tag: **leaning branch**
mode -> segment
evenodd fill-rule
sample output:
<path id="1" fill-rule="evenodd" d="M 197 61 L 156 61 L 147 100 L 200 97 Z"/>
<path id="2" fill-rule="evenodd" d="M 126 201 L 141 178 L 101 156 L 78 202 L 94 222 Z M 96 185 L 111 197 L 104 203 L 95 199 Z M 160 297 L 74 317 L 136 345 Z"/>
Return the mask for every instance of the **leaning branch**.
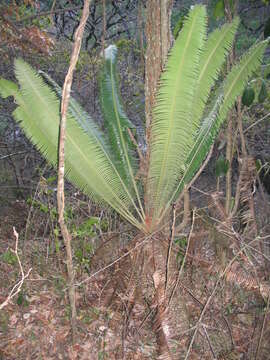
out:
<path id="1" fill-rule="evenodd" d="M 65 201 L 64 188 L 64 180 L 65 166 L 64 162 L 65 158 L 65 148 L 66 128 L 66 124 L 70 94 L 73 79 L 73 75 L 78 59 L 82 41 L 84 30 L 89 13 L 89 8 L 91 0 L 85 0 L 81 19 L 78 27 L 75 33 L 75 38 L 72 51 L 70 63 L 63 87 L 61 107 L 61 116 L 58 155 L 58 177 L 57 196 L 59 223 L 66 248 L 67 263 L 67 267 L 69 283 L 69 298 L 71 309 L 71 320 L 73 339 L 74 340 L 76 332 L 76 319 L 77 315 L 75 298 L 74 273 L 72 257 L 71 236 L 65 223 L 64 216 Z"/>

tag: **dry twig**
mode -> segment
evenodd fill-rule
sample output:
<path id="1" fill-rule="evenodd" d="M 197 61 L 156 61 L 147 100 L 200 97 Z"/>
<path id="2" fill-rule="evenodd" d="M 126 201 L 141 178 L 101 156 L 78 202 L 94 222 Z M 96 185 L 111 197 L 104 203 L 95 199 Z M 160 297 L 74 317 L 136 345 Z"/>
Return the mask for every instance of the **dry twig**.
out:
<path id="1" fill-rule="evenodd" d="M 1 304 L 0 305 L 0 310 L 2 310 L 5 306 L 9 305 L 8 304 L 11 300 L 13 298 L 20 292 L 22 287 L 25 280 L 29 275 L 32 269 L 31 267 L 26 274 L 24 272 L 19 255 L 18 254 L 18 246 L 19 236 L 14 226 L 13 228 L 13 233 L 15 237 L 16 241 L 15 246 L 15 250 L 12 250 L 16 256 L 19 266 L 21 275 L 21 279 L 14 285 L 5 301 Z"/>

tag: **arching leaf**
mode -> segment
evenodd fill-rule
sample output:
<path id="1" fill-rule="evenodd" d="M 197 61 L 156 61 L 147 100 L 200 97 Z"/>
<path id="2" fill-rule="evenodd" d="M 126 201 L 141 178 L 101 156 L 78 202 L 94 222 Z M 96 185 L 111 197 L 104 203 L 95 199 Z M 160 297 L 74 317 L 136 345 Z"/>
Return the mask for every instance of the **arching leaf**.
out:
<path id="1" fill-rule="evenodd" d="M 83 190 L 86 194 L 90 195 L 99 200 L 103 200 L 129 221 L 139 228 L 142 228 L 139 222 L 134 215 L 134 202 L 127 191 L 112 162 L 105 152 L 101 144 L 96 137 L 85 133 L 69 113 L 67 121 L 65 154 L 66 164 L 66 174 L 70 181 Z M 14 93 L 12 88 L 10 95 L 14 95 L 18 106 L 14 113 L 15 118 L 20 124 L 26 134 L 48 160 L 51 164 L 56 165 L 57 161 L 58 137 L 59 124 L 60 118 L 59 113 L 60 103 L 55 94 L 36 73 L 31 67 L 21 60 L 15 60 L 15 73 L 20 85 L 19 94 Z M 0 82 L 0 90 L 2 94 L 3 83 L 3 79 Z"/>
<path id="2" fill-rule="evenodd" d="M 253 46 L 247 53 L 243 55 L 239 62 L 234 66 L 224 81 L 217 93 L 219 93 L 210 108 L 209 115 L 205 116 L 199 131 L 197 137 L 184 165 L 185 169 L 184 173 L 173 195 L 170 200 L 170 202 L 174 201 L 179 195 L 184 188 L 184 185 L 189 183 L 200 167 L 216 137 L 221 126 L 226 118 L 229 111 L 234 104 L 237 97 L 241 95 L 250 77 L 259 66 L 261 62 L 267 45 L 266 40 Z M 164 210 L 164 214 L 167 210 L 168 206 Z"/>
<path id="3" fill-rule="evenodd" d="M 135 128 L 128 118 L 124 110 L 117 81 L 116 71 L 117 49 L 115 45 L 111 45 L 105 49 L 105 58 L 104 65 L 100 73 L 100 101 L 106 130 L 108 133 L 111 146 L 117 161 L 117 166 L 123 175 L 123 179 L 127 184 L 129 188 L 133 188 L 133 192 L 137 198 L 141 211 L 143 212 L 141 201 L 135 178 L 135 174 L 137 171 L 136 160 L 134 154 L 134 146 L 128 132 Z"/>
<path id="4" fill-rule="evenodd" d="M 206 11 L 204 6 L 195 6 L 190 12 L 188 17 L 170 53 L 167 65 L 165 70 L 161 77 L 160 86 L 156 100 L 156 105 L 153 111 L 153 118 L 150 149 L 150 163 L 147 188 L 148 216 L 157 220 L 162 210 L 166 205 L 171 195 L 178 183 L 180 177 L 183 173 L 183 163 L 193 143 L 193 134 L 198 128 L 200 122 L 191 120 L 193 98 L 199 73 L 199 68 L 201 49 L 203 48 L 206 35 Z"/>

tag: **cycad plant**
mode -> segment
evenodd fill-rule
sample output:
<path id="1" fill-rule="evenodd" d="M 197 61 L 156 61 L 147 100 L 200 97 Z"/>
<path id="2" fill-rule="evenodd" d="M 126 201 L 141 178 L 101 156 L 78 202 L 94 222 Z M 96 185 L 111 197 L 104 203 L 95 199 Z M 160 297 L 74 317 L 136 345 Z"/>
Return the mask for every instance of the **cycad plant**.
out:
<path id="1" fill-rule="evenodd" d="M 67 122 L 65 148 L 65 166 L 67 178 L 85 193 L 97 201 L 108 205 L 143 233 L 153 239 L 151 251 L 154 262 L 148 261 L 153 265 L 149 272 L 154 280 L 156 308 L 156 333 L 159 352 L 164 358 L 169 358 L 168 332 L 166 309 L 168 303 L 167 284 L 168 264 L 159 250 L 159 246 L 152 235 L 160 230 L 172 203 L 176 201 L 183 191 L 184 187 L 188 186 L 202 165 L 228 112 L 233 106 L 237 97 L 242 93 L 250 76 L 259 66 L 267 45 L 267 41 L 256 43 L 231 69 L 225 79 L 222 75 L 226 58 L 232 46 L 239 21 L 237 17 L 232 23 L 227 24 L 207 35 L 207 20 L 205 6 L 197 5 L 192 8 L 177 39 L 170 52 L 167 63 L 161 77 L 152 114 L 151 134 L 146 156 L 146 171 L 140 172 L 133 139 L 134 129 L 123 108 L 118 87 L 116 73 L 116 62 L 117 48 L 112 45 L 106 49 L 104 65 L 100 74 L 100 96 L 106 132 L 104 134 L 92 119 L 74 99 L 70 100 Z M 58 134 L 59 130 L 61 89 L 50 77 L 43 73 L 38 73 L 22 60 L 18 59 L 15 63 L 15 74 L 19 84 L 0 78 L 0 95 L 4 97 L 13 96 L 17 105 L 13 115 L 26 134 L 52 165 L 57 165 Z M 147 173 L 142 177 L 140 173 Z"/>
<path id="2" fill-rule="evenodd" d="M 116 69 L 117 48 L 113 45 L 106 49 L 104 66 L 100 75 L 100 95 L 106 133 L 103 133 L 91 118 L 73 98 L 70 102 L 67 122 L 65 158 L 67 178 L 85 193 L 102 203 L 106 203 L 142 232 L 149 234 L 158 230 L 172 203 L 179 197 L 185 185 L 191 181 L 203 162 L 229 110 L 233 106 L 237 96 L 241 95 L 249 78 L 261 62 L 267 43 L 259 42 L 250 49 L 231 70 L 224 80 L 220 75 L 228 53 L 232 47 L 239 20 L 224 25 L 207 36 L 207 20 L 205 7 L 197 4 L 190 12 L 179 35 L 171 49 L 165 69 L 161 76 L 160 82 L 156 97 L 156 104 L 152 112 L 151 138 L 148 148 L 149 156 L 146 179 L 137 178 L 138 162 L 136 158 L 136 149 L 131 139 L 134 129 L 123 108 L 117 84 Z M 19 84 L 4 79 L 0 79 L 0 93 L 2 97 L 14 96 L 17 106 L 13 114 L 27 136 L 54 166 L 57 162 L 57 156 L 61 90 L 48 76 L 36 72 L 20 58 L 15 63 L 15 74 Z M 213 92 L 214 85 L 217 90 Z"/>

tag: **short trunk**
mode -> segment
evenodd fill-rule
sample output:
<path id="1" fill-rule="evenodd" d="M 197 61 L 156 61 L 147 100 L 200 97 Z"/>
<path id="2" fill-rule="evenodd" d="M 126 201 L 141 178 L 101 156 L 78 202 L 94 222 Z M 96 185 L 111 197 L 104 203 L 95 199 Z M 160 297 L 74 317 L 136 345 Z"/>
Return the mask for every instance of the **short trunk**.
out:
<path id="1" fill-rule="evenodd" d="M 168 305 L 169 299 L 169 292 L 166 290 L 171 287 L 169 285 L 173 271 L 172 270 L 175 264 L 174 260 L 170 262 L 170 268 L 168 274 L 168 281 L 166 281 L 167 253 L 167 246 L 160 240 L 155 238 L 147 244 L 144 250 L 144 257 L 149 260 L 145 263 L 144 272 L 144 276 L 148 276 L 148 281 L 155 285 L 154 286 L 151 306 L 155 311 L 154 324 L 153 328 L 156 338 L 158 355 L 159 355 L 158 359 L 172 359 L 169 344 L 169 340 L 172 335 L 172 331 L 170 328 Z"/>

